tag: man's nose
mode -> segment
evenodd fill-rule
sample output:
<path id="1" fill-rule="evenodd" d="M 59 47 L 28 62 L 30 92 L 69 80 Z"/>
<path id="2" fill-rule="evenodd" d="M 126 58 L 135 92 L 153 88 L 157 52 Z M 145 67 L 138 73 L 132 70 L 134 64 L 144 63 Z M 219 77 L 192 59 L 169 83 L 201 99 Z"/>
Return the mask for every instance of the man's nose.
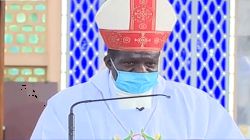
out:
<path id="1" fill-rule="evenodd" d="M 147 72 L 147 71 L 146 67 L 142 64 L 138 64 L 135 69 L 135 72 L 139 72 L 142 73 Z"/>

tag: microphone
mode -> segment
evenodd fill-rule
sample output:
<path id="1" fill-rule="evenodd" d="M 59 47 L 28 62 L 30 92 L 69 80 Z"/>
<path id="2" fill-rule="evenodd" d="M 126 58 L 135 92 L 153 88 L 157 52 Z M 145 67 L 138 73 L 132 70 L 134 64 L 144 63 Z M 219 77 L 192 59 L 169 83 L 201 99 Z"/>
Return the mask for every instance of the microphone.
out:
<path id="1" fill-rule="evenodd" d="M 85 100 L 77 102 L 72 105 L 71 104 L 70 110 L 70 114 L 68 116 L 68 140 L 74 140 L 75 138 L 75 116 L 73 112 L 73 108 L 78 105 L 84 103 L 99 102 L 104 101 L 119 100 L 135 98 L 143 98 L 148 97 L 161 96 L 165 97 L 169 99 L 172 96 L 170 96 L 163 94 L 154 94 L 150 95 L 146 95 L 134 96 L 125 97 L 111 98 L 101 99 L 89 100 Z M 143 107 L 142 111 L 144 109 Z"/>

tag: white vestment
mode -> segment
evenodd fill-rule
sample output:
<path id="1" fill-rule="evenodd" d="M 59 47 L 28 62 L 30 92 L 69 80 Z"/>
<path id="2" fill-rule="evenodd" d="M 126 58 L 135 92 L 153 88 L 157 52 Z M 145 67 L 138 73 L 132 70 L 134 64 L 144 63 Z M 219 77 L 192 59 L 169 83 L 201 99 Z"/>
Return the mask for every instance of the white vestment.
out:
<path id="1" fill-rule="evenodd" d="M 187 85 L 179 83 L 167 81 L 159 76 L 157 85 L 153 90 L 153 94 L 164 94 L 170 96 L 170 98 L 160 97 L 155 97 L 151 98 L 151 103 L 144 109 L 140 111 L 135 108 L 121 106 L 121 101 L 111 101 L 83 104 L 79 105 L 74 108 L 75 120 L 75 139 L 113 139 L 138 138 L 143 137 L 149 139 L 206 139 L 244 139 L 244 138 L 234 122 L 225 109 L 215 100 L 202 91 Z M 48 102 L 46 107 L 40 117 L 31 137 L 32 140 L 45 139 L 68 139 L 68 115 L 70 110 L 70 106 L 76 102 L 84 100 L 109 98 L 116 97 L 110 84 L 109 72 L 107 69 L 100 72 L 84 84 L 80 84 L 66 89 L 53 96 Z"/>

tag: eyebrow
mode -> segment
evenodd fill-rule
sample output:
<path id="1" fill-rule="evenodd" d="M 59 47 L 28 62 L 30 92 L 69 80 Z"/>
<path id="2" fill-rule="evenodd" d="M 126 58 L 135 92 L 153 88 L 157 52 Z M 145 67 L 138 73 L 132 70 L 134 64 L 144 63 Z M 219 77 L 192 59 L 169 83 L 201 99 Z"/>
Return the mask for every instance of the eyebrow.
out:
<path id="1" fill-rule="evenodd" d="M 132 61 L 136 61 L 134 62 L 140 61 L 142 61 L 140 60 L 142 59 L 138 60 L 138 57 L 127 57 L 120 59 L 121 62 Z M 158 58 L 154 57 L 144 57 L 146 56 L 142 57 L 142 58 L 144 61 L 148 61 L 153 62 L 151 61 L 156 62 L 158 61 Z"/>

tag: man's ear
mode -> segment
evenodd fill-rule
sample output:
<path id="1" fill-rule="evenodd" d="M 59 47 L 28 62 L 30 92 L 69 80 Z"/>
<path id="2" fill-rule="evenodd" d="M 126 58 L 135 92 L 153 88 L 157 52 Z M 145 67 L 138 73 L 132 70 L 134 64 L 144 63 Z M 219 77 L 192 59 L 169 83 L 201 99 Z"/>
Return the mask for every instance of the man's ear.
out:
<path id="1" fill-rule="evenodd" d="M 107 68 L 111 70 L 111 62 L 110 57 L 111 56 L 107 55 L 104 57 L 104 61 Z"/>

